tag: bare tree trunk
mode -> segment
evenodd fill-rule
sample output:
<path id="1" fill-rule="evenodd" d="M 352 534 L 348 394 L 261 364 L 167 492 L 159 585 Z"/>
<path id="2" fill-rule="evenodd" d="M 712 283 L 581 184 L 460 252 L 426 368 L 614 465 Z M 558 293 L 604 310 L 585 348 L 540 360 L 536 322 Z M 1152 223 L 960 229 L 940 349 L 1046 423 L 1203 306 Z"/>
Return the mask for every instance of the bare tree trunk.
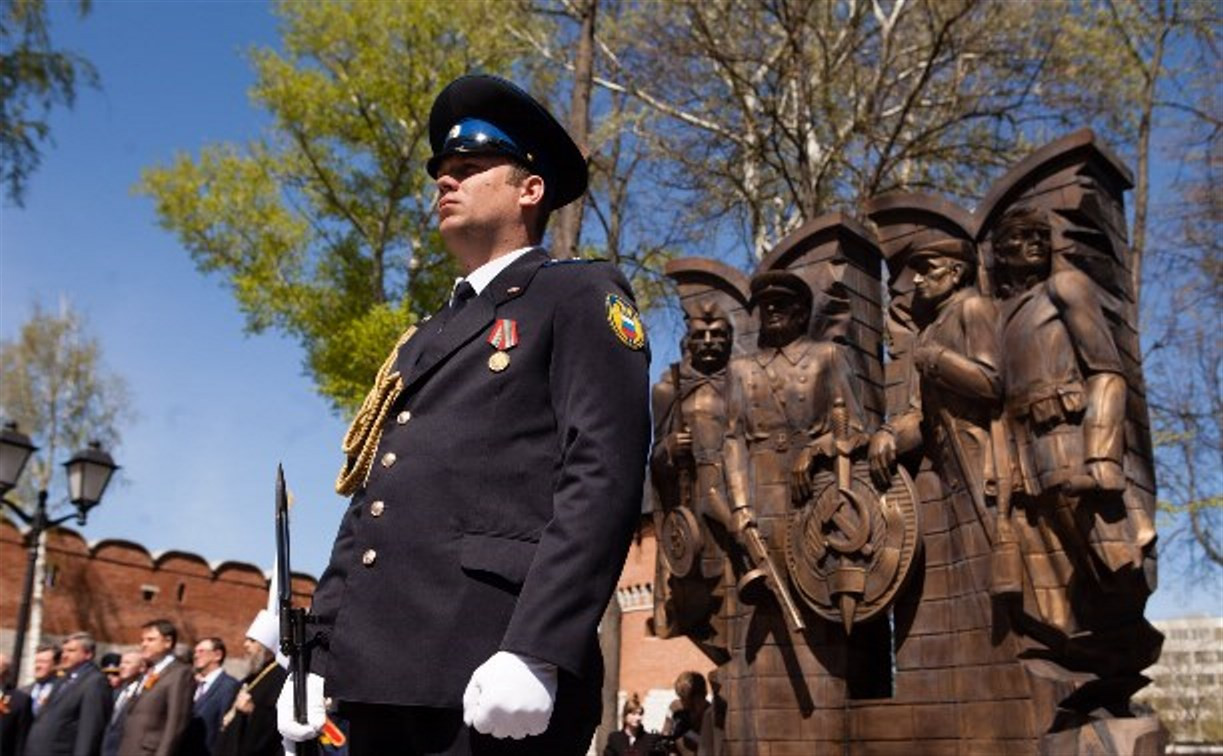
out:
<path id="1" fill-rule="evenodd" d="M 35 565 L 29 622 L 22 652 L 21 669 L 17 671 L 17 679 L 24 684 L 33 680 L 33 666 L 36 649 L 42 642 L 42 631 L 43 598 L 45 581 L 48 531 L 44 531 L 40 535 L 37 547 L 38 551 Z"/>
<path id="2" fill-rule="evenodd" d="M 1135 193 L 1134 226 L 1131 245 L 1132 253 L 1132 286 L 1136 309 L 1140 300 L 1143 261 L 1145 254 L 1146 229 L 1149 203 L 1149 181 L 1150 143 L 1158 82 L 1162 72 L 1162 59 L 1165 41 L 1170 26 L 1165 25 L 1156 38 L 1156 43 L 1149 66 L 1142 97 L 1137 150 L 1138 163 Z"/>
<path id="3" fill-rule="evenodd" d="M 617 709 L 620 679 L 621 641 L 622 613 L 617 596 L 613 594 L 603 616 L 599 634 L 605 667 L 602 694 L 602 719 L 596 734 L 595 753 L 602 754 L 609 734 L 620 727 L 619 713 Z"/>
<path id="4" fill-rule="evenodd" d="M 587 149 L 590 129 L 590 102 L 593 83 L 593 71 L 595 23 L 598 0 L 580 0 L 576 5 L 581 26 L 576 55 L 573 86 L 569 117 L 569 132 L 581 149 Z M 571 258 L 577 256 L 585 201 L 584 195 L 558 211 L 552 236 L 552 254 L 558 258 Z"/>

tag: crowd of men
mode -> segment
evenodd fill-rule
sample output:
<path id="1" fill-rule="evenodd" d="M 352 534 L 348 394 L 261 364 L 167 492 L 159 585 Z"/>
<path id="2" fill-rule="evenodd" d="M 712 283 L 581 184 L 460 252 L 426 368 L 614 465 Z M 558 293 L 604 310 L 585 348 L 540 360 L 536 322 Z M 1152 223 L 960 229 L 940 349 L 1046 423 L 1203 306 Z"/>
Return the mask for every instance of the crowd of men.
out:
<path id="1" fill-rule="evenodd" d="M 33 663 L 34 682 L 13 688 L 9 657 L 0 653 L 0 756 L 259 756 L 285 753 L 276 724 L 276 702 L 286 675 L 274 654 L 279 634 L 274 615 L 261 610 L 243 640 L 245 678 L 241 681 L 224 671 L 228 651 L 222 638 L 208 637 L 197 640 L 189 653 L 175 653 L 181 639 L 173 622 L 159 618 L 141 626 L 138 651 L 97 655 L 97 641 L 87 632 L 70 633 L 61 644 L 48 643 L 37 648 Z"/>

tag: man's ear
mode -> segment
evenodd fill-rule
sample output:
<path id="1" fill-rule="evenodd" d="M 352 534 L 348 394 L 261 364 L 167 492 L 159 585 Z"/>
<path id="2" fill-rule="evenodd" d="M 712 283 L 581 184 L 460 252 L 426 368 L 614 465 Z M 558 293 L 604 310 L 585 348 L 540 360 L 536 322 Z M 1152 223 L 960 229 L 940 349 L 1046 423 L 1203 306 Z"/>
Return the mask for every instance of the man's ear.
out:
<path id="1" fill-rule="evenodd" d="M 519 204 L 524 207 L 531 206 L 538 206 L 542 204 L 545 192 L 545 183 L 543 178 L 537 175 L 533 174 L 527 177 L 520 185 L 520 193 Z"/>

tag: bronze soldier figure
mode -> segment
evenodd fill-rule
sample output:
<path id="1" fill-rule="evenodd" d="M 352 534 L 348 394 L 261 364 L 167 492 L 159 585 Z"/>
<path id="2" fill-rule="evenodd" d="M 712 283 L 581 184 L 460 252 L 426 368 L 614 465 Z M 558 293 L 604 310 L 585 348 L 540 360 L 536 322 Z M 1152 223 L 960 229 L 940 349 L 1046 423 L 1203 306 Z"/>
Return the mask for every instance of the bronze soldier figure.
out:
<path id="1" fill-rule="evenodd" d="M 1139 673 L 1157 658 L 1161 638 L 1142 616 L 1147 592 L 1142 571 L 1145 552 L 1155 539 L 1154 526 L 1140 506 L 1126 506 L 1124 461 L 1127 389 L 1121 359 L 1090 277 L 1070 266 L 1054 267 L 1050 221 L 1043 211 L 1018 206 L 1006 212 L 992 233 L 996 285 L 1001 304 L 1005 417 L 1013 442 L 1008 450 L 1014 486 L 1013 527 L 1018 535 L 1027 579 L 1015 627 L 1035 648 L 1026 656 L 1054 663 L 1065 671 L 1054 675 L 1063 720 L 1077 721 L 1093 710 L 1104 709 L 1116 716 L 1127 716 L 1129 696 L 1147 682 Z"/>
<path id="2" fill-rule="evenodd" d="M 780 547 L 792 499 L 800 502 L 809 496 L 811 475 L 817 462 L 837 456 L 832 421 L 834 403 L 844 402 L 852 435 L 860 436 L 864 430 L 863 414 L 852 386 L 852 370 L 840 347 L 831 342 L 819 342 L 807 336 L 812 310 L 812 292 L 806 283 L 794 273 L 772 270 L 753 278 L 749 306 L 760 310 L 759 352 L 731 361 L 730 400 L 724 455 L 726 485 L 729 493 L 731 531 L 749 554 L 755 568 L 741 578 L 740 595 L 753 581 L 763 580 L 778 599 L 791 629 L 801 629 L 801 617 L 782 579 L 778 580 L 775 565 L 786 563 Z"/>
<path id="3" fill-rule="evenodd" d="M 725 660 L 724 640 L 711 646 L 707 642 L 720 634 L 712 622 L 720 604 L 717 585 L 724 572 L 723 559 L 730 519 L 722 498 L 708 494 L 723 487 L 722 451 L 726 420 L 726 377 L 733 344 L 733 327 L 729 318 L 715 303 L 706 301 L 696 313 L 686 314 L 688 329 L 683 345 L 683 356 L 652 390 L 656 441 L 651 457 L 651 474 L 661 505 L 655 514 L 660 541 L 659 579 L 655 589 L 666 592 L 665 599 L 656 603 L 655 632 L 663 638 L 687 633 L 718 661 Z"/>
<path id="4" fill-rule="evenodd" d="M 943 477 L 950 487 L 967 489 L 979 503 L 987 487 L 997 482 L 989 442 L 989 419 L 1003 391 L 998 374 L 998 307 L 976 291 L 976 251 L 971 242 L 953 239 L 930 243 L 915 251 L 909 264 L 914 268 L 915 319 L 920 328 L 912 354 L 909 409 L 882 427 L 871 439 L 871 471 L 881 487 L 887 485 L 897 456 L 920 447 L 925 439 L 938 444 L 939 449 L 951 452 L 944 455 Z"/>
<path id="5" fill-rule="evenodd" d="M 920 330 L 913 345 L 908 409 L 883 425 L 872 437 L 869 452 L 872 474 L 881 488 L 888 486 L 897 456 L 922 448 L 937 450 L 932 454 L 941 480 L 952 495 L 965 495 L 984 534 L 993 540 L 994 516 L 987 508 L 986 495 L 997 493 L 997 479 L 990 436 L 991 423 L 1001 397 L 997 327 L 997 306 L 976 290 L 976 247 L 966 240 L 948 239 L 926 244 L 913 252 L 908 265 L 914 269 L 914 319 Z"/>

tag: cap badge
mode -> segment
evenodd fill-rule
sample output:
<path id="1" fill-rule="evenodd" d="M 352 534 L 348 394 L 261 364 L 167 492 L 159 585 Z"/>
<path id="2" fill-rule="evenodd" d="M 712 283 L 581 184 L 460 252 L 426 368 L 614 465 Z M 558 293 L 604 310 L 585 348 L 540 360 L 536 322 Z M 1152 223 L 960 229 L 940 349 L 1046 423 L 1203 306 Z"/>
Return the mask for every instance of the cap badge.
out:
<path id="1" fill-rule="evenodd" d="M 609 293 L 606 298 L 607 319 L 612 331 L 622 343 L 634 350 L 639 350 L 643 348 L 646 342 L 645 330 L 639 314 L 633 305 L 619 295 Z"/>

